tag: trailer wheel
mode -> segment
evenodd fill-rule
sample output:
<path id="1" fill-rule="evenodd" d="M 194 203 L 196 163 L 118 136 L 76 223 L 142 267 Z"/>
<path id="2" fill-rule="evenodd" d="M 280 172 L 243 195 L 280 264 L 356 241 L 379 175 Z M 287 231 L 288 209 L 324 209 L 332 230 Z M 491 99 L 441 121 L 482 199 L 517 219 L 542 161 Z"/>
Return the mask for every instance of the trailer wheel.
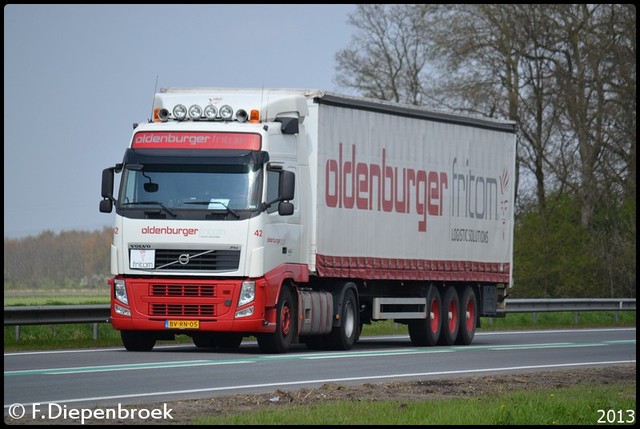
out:
<path id="1" fill-rule="evenodd" d="M 445 292 L 442 299 L 442 306 L 443 312 L 441 333 L 438 342 L 439 345 L 453 345 L 458 337 L 460 321 L 460 312 L 459 297 L 457 291 L 453 286 L 450 285 L 445 287 Z"/>
<path id="2" fill-rule="evenodd" d="M 120 332 L 123 345 L 127 351 L 148 351 L 152 350 L 156 343 L 156 339 L 153 333 L 145 331 L 123 330 Z"/>
<path id="3" fill-rule="evenodd" d="M 478 311 L 477 306 L 476 296 L 471 287 L 466 285 L 462 294 L 460 302 L 460 325 L 458 335 L 455 344 L 462 345 L 469 345 L 473 340 L 475 334 Z"/>
<path id="4" fill-rule="evenodd" d="M 419 346 L 433 346 L 437 344 L 441 332 L 442 324 L 441 320 L 442 306 L 441 298 L 440 294 L 435 286 L 430 286 L 427 296 L 427 319 L 411 320 L 408 324 L 408 330 L 412 344 Z"/>
<path id="5" fill-rule="evenodd" d="M 350 350 L 358 338 L 359 332 L 358 307 L 356 297 L 353 289 L 347 289 L 345 293 L 340 316 L 341 323 L 339 327 L 334 327 L 327 339 L 330 348 L 338 350 Z"/>
<path id="6" fill-rule="evenodd" d="M 288 351 L 295 337 L 295 331 L 297 316 L 295 304 L 290 290 L 287 286 L 283 286 L 280 293 L 276 307 L 276 328 L 274 333 L 268 334 L 261 334 L 257 336 L 258 343 L 259 347 L 263 353 L 284 353 Z"/>

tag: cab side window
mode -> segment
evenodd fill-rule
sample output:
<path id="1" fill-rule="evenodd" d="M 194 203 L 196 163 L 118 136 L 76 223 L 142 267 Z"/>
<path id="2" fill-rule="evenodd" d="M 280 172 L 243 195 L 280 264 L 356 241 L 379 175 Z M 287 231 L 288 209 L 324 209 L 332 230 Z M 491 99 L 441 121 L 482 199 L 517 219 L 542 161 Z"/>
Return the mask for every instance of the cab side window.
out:
<path id="1" fill-rule="evenodd" d="M 266 200 L 270 202 L 278 198 L 279 180 L 280 175 L 278 170 L 273 170 L 269 169 L 267 172 L 267 196 Z M 267 213 L 273 213 L 278 211 L 278 204 L 274 204 L 267 208 Z"/>

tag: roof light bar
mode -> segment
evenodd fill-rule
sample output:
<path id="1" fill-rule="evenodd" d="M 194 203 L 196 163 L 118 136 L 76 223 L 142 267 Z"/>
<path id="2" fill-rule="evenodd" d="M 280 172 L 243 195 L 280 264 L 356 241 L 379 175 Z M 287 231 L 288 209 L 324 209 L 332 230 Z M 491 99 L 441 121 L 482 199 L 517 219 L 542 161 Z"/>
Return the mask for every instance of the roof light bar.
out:
<path id="1" fill-rule="evenodd" d="M 154 108 L 153 122 L 168 122 L 170 119 L 180 121 L 190 120 L 197 121 L 202 120 L 213 121 L 217 120 L 243 122 L 260 123 L 260 111 L 257 109 L 252 109 L 248 111 L 245 109 L 239 109 L 236 111 L 229 105 L 223 105 L 218 108 L 214 104 L 209 104 L 203 107 L 197 104 L 193 104 L 188 108 L 182 104 L 178 104 L 173 107 L 171 115 L 166 108 Z"/>

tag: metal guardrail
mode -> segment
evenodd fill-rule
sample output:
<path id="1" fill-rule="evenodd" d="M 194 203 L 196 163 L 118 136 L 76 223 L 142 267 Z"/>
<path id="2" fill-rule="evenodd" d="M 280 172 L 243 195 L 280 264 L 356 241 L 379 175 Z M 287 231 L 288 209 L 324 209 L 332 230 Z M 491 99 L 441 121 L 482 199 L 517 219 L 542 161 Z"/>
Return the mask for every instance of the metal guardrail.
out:
<path id="1" fill-rule="evenodd" d="M 498 310 L 498 313 L 526 313 L 549 312 L 572 312 L 595 311 L 636 311 L 636 298 L 630 298 L 613 299 L 603 298 L 579 298 L 557 299 L 507 299 L 505 300 L 506 310 Z"/>
<path id="2" fill-rule="evenodd" d="M 65 305 L 43 306 L 4 306 L 4 326 L 86 323 L 105 323 L 110 321 L 110 304 L 99 305 Z M 499 310 L 498 313 L 523 313 L 556 312 L 609 311 L 636 311 L 636 298 L 610 299 L 529 299 L 512 299 L 506 298 L 506 310 Z"/>
<path id="3" fill-rule="evenodd" d="M 4 326 L 15 326 L 15 338 L 17 342 L 20 338 L 20 326 L 25 325 L 40 325 L 86 323 L 93 323 L 93 337 L 96 341 L 98 337 L 98 323 L 106 323 L 110 321 L 110 304 L 96 305 L 62 305 L 40 306 L 4 306 Z"/>
<path id="4" fill-rule="evenodd" d="M 62 305 L 40 306 L 16 306 L 4 307 L 4 326 L 30 325 L 64 324 L 77 323 L 104 323 L 109 322 L 110 316 L 110 304 L 99 305 Z"/>

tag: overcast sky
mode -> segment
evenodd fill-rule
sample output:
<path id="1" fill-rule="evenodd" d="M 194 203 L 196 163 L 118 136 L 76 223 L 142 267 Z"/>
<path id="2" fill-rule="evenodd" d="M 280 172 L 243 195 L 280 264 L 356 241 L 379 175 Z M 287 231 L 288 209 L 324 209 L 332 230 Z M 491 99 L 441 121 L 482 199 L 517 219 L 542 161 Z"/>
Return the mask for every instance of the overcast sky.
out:
<path id="1" fill-rule="evenodd" d="M 121 160 L 132 133 L 132 124 L 149 119 L 157 77 L 159 87 L 240 87 L 307 88 L 349 93 L 335 85 L 335 54 L 348 46 L 354 29 L 346 21 L 356 6 L 335 4 L 297 5 L 17 5 L 4 6 L 4 237 L 11 238 L 37 235 L 43 231 L 94 230 L 113 225 L 114 214 L 99 213 L 101 172 Z"/>

